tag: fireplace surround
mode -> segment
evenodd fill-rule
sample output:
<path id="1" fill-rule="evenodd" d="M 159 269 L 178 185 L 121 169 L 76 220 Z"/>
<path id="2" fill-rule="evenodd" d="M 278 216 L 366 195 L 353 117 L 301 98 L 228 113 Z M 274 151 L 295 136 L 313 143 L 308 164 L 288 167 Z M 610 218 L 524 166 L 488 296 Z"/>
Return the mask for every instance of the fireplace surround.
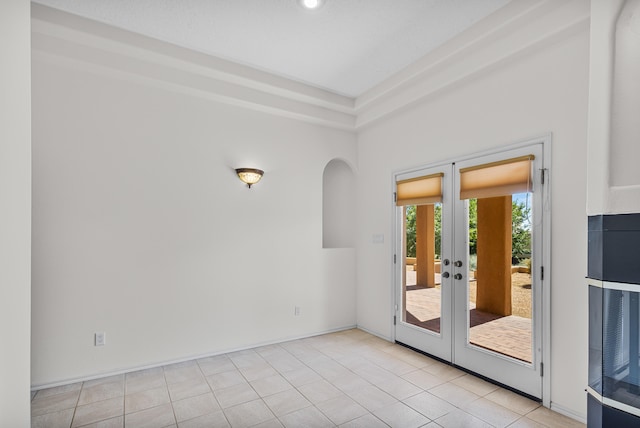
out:
<path id="1" fill-rule="evenodd" d="M 588 220 L 588 274 L 589 296 L 589 362 L 588 397 L 588 427 L 631 426 L 640 426 L 640 214 L 592 215 Z"/>

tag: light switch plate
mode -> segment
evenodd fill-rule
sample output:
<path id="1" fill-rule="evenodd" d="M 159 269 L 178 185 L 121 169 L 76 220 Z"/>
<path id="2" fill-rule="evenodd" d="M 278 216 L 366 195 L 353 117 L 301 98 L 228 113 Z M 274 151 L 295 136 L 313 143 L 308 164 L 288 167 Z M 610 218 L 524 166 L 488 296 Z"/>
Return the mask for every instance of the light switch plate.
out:
<path id="1" fill-rule="evenodd" d="M 384 243 L 384 234 L 373 234 L 372 237 L 372 242 L 375 244 L 380 244 Z"/>

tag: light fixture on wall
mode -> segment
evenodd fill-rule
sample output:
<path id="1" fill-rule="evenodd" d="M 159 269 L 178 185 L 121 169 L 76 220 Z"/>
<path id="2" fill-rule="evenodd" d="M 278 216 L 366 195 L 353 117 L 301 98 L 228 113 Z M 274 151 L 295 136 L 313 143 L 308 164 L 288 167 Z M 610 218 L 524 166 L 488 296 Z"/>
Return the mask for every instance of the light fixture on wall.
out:
<path id="1" fill-rule="evenodd" d="M 323 5 L 324 1 L 325 0 L 298 0 L 300 5 L 306 9 L 310 10 L 314 10 L 319 8 Z"/>
<path id="2" fill-rule="evenodd" d="M 259 181 L 262 177 L 264 173 L 262 170 L 253 168 L 239 168 L 235 170 L 240 180 L 247 184 L 248 187 L 251 188 L 251 186 Z"/>

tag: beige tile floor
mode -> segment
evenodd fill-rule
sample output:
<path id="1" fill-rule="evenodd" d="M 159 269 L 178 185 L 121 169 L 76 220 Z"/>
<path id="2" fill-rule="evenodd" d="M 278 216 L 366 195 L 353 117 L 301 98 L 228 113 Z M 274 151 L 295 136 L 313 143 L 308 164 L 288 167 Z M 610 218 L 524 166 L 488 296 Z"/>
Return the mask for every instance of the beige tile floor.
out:
<path id="1" fill-rule="evenodd" d="M 345 331 L 135 372 L 38 391 L 32 398 L 32 427 L 56 428 L 61 427 L 259 427 L 364 427 L 580 427 L 585 425 L 542 407 L 537 403 L 398 345 L 390 343 L 357 329 Z"/>

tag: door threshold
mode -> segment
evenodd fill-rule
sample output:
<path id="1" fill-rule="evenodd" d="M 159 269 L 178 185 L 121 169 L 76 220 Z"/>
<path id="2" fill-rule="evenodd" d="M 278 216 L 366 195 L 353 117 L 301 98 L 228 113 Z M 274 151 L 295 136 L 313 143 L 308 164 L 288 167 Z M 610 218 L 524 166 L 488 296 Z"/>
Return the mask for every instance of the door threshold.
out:
<path id="1" fill-rule="evenodd" d="M 398 341 L 395 341 L 395 343 L 416 352 L 426 356 L 437 361 L 455 368 L 467 373 L 487 382 L 500 387 L 509 391 L 536 402 L 542 403 L 542 399 L 531 395 L 499 382 L 487 377 L 455 364 L 451 362 L 430 354 L 429 353 L 416 348 Z"/>

